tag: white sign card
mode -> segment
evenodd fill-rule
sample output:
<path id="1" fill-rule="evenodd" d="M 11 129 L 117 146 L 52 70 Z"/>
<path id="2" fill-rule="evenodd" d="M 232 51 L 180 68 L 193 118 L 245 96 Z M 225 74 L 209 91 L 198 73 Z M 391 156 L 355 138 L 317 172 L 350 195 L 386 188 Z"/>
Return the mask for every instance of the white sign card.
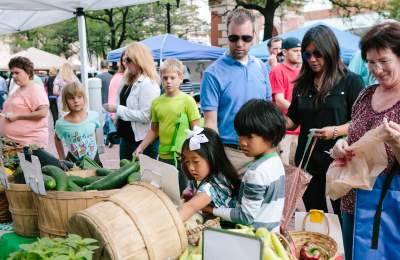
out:
<path id="1" fill-rule="evenodd" d="M 44 184 L 43 176 L 41 170 L 41 165 L 39 160 L 37 156 L 31 155 L 31 162 L 27 161 L 25 158 L 25 154 L 23 153 L 18 153 L 18 157 L 20 161 L 20 164 L 24 174 L 26 184 L 30 187 L 32 191 L 36 193 L 36 194 L 45 195 L 47 194 L 45 189 Z"/>
<path id="2" fill-rule="evenodd" d="M 139 158 L 141 177 L 141 181 L 149 183 L 165 192 L 176 206 L 180 206 L 180 195 L 178 174 L 178 170 L 174 166 L 155 160 L 150 157 L 140 153 Z"/>
<path id="3" fill-rule="evenodd" d="M 239 233 L 229 231 L 221 229 L 209 228 L 203 229 L 203 245 L 202 254 L 203 260 L 263 260 L 263 241 L 257 237 Z"/>

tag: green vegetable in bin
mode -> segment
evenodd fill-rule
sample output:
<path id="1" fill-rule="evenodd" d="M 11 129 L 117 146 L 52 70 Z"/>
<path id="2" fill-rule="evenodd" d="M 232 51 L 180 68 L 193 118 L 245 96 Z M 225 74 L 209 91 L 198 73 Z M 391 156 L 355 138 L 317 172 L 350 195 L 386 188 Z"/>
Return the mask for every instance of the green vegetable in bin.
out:
<path id="1" fill-rule="evenodd" d="M 132 184 L 138 181 L 140 181 L 141 175 L 140 176 L 140 171 L 136 171 L 136 172 L 131 173 L 128 178 L 128 184 Z"/>
<path id="2" fill-rule="evenodd" d="M 45 174 L 43 174 L 44 185 L 46 190 L 54 190 L 56 187 L 56 182 L 54 178 Z"/>
<path id="3" fill-rule="evenodd" d="M 127 159 L 123 159 L 121 160 L 120 161 L 120 167 L 122 167 L 127 164 L 131 163 L 132 162 Z"/>
<path id="4" fill-rule="evenodd" d="M 67 181 L 67 177 L 63 170 L 55 166 L 49 165 L 47 165 L 42 167 L 42 173 L 52 177 L 55 179 L 56 183 L 56 190 L 59 191 L 64 191 L 66 190 L 68 186 Z"/>
<path id="5" fill-rule="evenodd" d="M 85 186 L 84 185 L 84 190 L 104 190 L 115 189 L 120 188 L 126 184 L 129 176 L 133 173 L 138 171 L 140 167 L 138 162 L 129 162 L 131 163 L 127 164 L 114 172 L 95 182 L 89 185 Z"/>
<path id="6" fill-rule="evenodd" d="M 69 191 L 78 192 L 83 191 L 83 188 L 79 187 L 73 180 L 74 179 L 68 178 L 67 182 L 68 186 L 67 190 Z"/>
<path id="7" fill-rule="evenodd" d="M 96 176 L 106 176 L 115 171 L 113 170 L 103 168 L 99 168 L 97 169 L 96 170 Z"/>

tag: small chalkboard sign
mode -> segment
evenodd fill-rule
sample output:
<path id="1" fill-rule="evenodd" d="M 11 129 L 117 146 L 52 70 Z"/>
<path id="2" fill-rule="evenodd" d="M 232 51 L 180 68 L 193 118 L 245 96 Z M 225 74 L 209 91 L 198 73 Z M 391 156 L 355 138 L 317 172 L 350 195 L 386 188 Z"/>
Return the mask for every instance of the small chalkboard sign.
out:
<path id="1" fill-rule="evenodd" d="M 263 242 L 260 238 L 253 236 L 245 234 L 233 232 L 221 229 L 211 228 L 207 228 L 203 230 L 203 243 L 202 254 L 203 260 L 263 260 Z"/>

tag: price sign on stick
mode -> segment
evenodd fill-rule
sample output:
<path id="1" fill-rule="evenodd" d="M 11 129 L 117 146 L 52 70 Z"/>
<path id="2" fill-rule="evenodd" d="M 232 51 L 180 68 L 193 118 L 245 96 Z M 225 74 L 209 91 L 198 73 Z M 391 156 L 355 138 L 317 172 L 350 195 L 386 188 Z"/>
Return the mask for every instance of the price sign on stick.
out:
<path id="1" fill-rule="evenodd" d="M 42 195 L 46 195 L 46 191 L 44 185 L 43 175 L 42 175 L 40 162 L 37 156 L 31 155 L 31 162 L 30 162 L 25 159 L 25 155 L 22 153 L 18 153 L 18 159 L 19 157 L 21 167 L 23 171 L 26 183 L 31 189 L 31 190 L 37 194 Z"/>

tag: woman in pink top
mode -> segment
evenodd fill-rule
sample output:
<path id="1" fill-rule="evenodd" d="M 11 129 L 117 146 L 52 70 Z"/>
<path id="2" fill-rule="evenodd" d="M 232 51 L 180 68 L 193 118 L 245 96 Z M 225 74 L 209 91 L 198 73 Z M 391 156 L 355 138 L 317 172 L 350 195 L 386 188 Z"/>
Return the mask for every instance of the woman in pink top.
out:
<path id="1" fill-rule="evenodd" d="M 41 148 L 47 148 L 48 144 L 48 116 L 49 102 L 44 88 L 32 81 L 34 74 L 34 65 L 28 58 L 22 57 L 15 57 L 10 60 L 9 67 L 13 76 L 13 79 L 19 88 L 11 94 L 5 102 L 3 108 L 0 118 L 0 135 L 1 135 L 23 145 L 34 144 Z"/>
<path id="2" fill-rule="evenodd" d="M 116 104 L 116 100 L 119 87 L 123 84 L 123 82 L 122 84 L 125 68 L 124 60 L 125 54 L 125 49 L 121 54 L 118 70 L 113 76 L 110 82 L 109 88 L 108 99 L 108 103 L 111 104 Z"/>

